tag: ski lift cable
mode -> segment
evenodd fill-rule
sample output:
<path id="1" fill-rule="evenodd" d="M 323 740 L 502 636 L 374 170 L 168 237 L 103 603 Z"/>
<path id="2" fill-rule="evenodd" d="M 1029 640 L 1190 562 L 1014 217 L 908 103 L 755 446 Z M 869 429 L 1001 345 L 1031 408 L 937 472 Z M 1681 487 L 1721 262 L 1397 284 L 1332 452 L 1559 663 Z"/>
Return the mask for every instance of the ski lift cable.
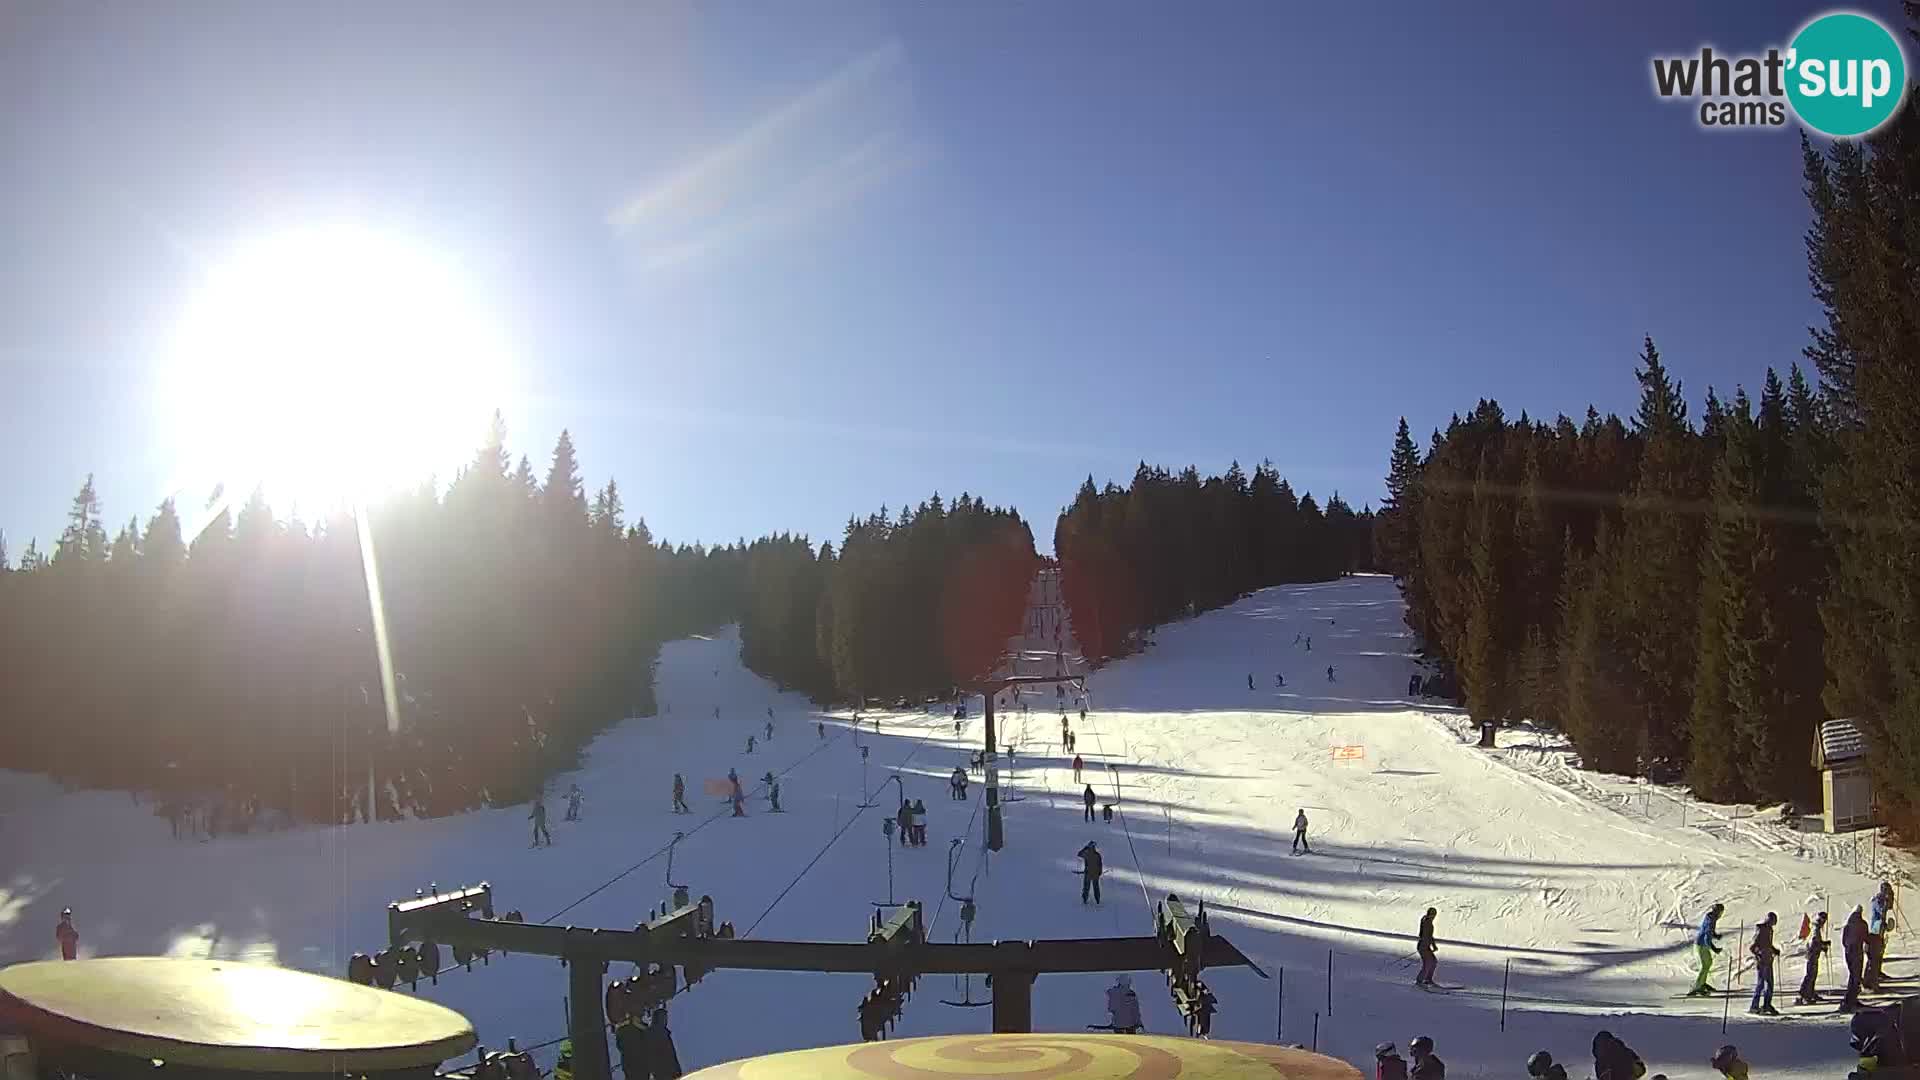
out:
<path id="1" fill-rule="evenodd" d="M 1136 871 L 1136 882 L 1139 886 L 1142 894 L 1144 908 L 1148 919 L 1153 920 L 1154 906 L 1147 888 L 1144 871 L 1127 821 L 1125 810 L 1117 796 L 1114 805 L 1116 816 L 1122 825 L 1129 849 Z M 1098 725 L 1090 725 L 1102 758 L 1108 757 Z"/>
<path id="2" fill-rule="evenodd" d="M 740 937 L 750 937 L 754 931 L 786 896 L 790 893 L 831 848 L 863 815 L 870 806 L 861 806 L 856 808 L 848 820 L 782 890 Z M 907 755 L 894 768 L 896 772 L 910 763 L 931 736 L 945 727 L 945 719 L 941 718 L 937 723 L 927 725 L 927 729 Z M 864 800 L 871 800 L 873 794 L 894 778 L 890 777 L 864 796 Z"/>
<path id="3" fill-rule="evenodd" d="M 938 924 L 950 895 L 944 892 L 931 920 L 927 924 L 927 935 L 930 939 Z M 974 809 L 963 835 L 970 836 L 975 822 L 978 818 L 984 795 L 984 783 L 974 798 Z M 972 882 L 977 883 L 981 862 L 977 862 Z M 973 884 L 969 884 L 968 898 L 973 895 Z M 984 860 L 986 849 L 982 846 L 980 860 Z"/>
<path id="4" fill-rule="evenodd" d="M 587 893 L 541 921 L 550 924 L 591 898 L 664 855 L 678 840 L 671 842 L 634 864 L 621 871 Z M 816 744 L 811 750 L 776 774 L 775 780 L 783 778 L 811 758 L 846 736 L 848 729 L 843 730 L 833 738 Z M 714 821 L 732 815 L 730 808 L 716 811 L 685 832 L 684 839 L 703 829 Z M 768 785 L 760 780 L 751 791 L 756 798 Z"/>

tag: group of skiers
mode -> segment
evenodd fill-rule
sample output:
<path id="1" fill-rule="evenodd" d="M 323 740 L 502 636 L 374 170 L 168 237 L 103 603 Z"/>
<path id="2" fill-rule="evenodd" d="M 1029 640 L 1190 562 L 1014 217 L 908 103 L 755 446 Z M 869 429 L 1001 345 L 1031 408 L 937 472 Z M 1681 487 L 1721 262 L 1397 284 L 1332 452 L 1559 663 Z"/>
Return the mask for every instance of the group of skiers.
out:
<path id="1" fill-rule="evenodd" d="M 1406 1059 L 1401 1057 L 1393 1043 L 1384 1041 L 1375 1047 L 1376 1080 L 1445 1080 L 1445 1064 L 1435 1053 L 1433 1040 L 1427 1035 L 1414 1037 L 1409 1043 L 1408 1049 L 1413 1059 L 1411 1070 Z"/>
<path id="2" fill-rule="evenodd" d="M 1895 895 L 1891 883 L 1883 881 L 1868 905 L 1855 905 L 1841 931 L 1841 947 L 1849 978 L 1838 1010 L 1848 1012 L 1860 1008 L 1861 989 L 1877 989 L 1883 979 L 1886 936 L 1891 926 Z M 1772 1002 L 1775 981 L 1774 966 L 1782 951 L 1775 943 L 1778 914 L 1770 912 L 1756 926 L 1748 950 L 1753 962 L 1755 979 L 1748 1012 L 1758 1015 L 1780 1015 Z M 1804 942 L 1805 966 L 1794 1004 L 1813 1005 L 1822 1003 L 1816 986 L 1821 958 L 1831 945 L 1827 938 L 1828 912 L 1822 911 L 1803 917 L 1798 937 Z M 1694 938 L 1699 971 L 1687 996 L 1706 996 L 1717 992 L 1708 981 L 1723 933 L 1718 925 L 1725 906 L 1716 902 L 1705 912 Z"/>
<path id="3" fill-rule="evenodd" d="M 926 808 L 922 800 L 903 800 L 896 814 L 897 828 L 900 836 L 901 846 L 923 846 L 927 845 L 926 822 Z"/>

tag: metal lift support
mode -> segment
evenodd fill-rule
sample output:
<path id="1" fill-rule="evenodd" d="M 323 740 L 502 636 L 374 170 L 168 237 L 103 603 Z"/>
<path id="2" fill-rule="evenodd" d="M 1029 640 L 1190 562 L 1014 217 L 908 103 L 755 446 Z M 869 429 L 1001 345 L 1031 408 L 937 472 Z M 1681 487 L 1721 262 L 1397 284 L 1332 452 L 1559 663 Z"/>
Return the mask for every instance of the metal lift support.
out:
<path id="1" fill-rule="evenodd" d="M 985 974 L 991 977 L 993 1032 L 1032 1031 L 1032 986 L 1038 974 L 1164 970 L 1175 989 L 1192 988 L 1205 967 L 1244 966 L 1264 978 L 1267 974 L 1226 939 L 1208 931 L 1204 912 L 1190 920 L 1176 897 L 1170 897 L 1159 916 L 1160 932 L 1153 936 L 944 944 L 926 941 L 920 903 L 909 902 L 884 921 L 876 914 L 867 941 L 853 943 L 735 939 L 731 923 L 713 924 L 713 900 L 708 896 L 628 931 L 512 922 L 494 918 L 490 885 L 483 885 L 389 905 L 390 944 L 395 948 L 419 941 L 558 957 L 568 965 L 576 1080 L 610 1080 L 602 981 L 609 961 L 680 968 L 689 988 L 714 969 L 873 974 L 877 988 L 861 1003 L 862 1032 L 880 1034 L 919 975 Z"/>
<path id="2" fill-rule="evenodd" d="M 968 689 L 983 694 L 984 703 L 985 771 L 987 822 L 987 848 L 997 852 L 1004 848 L 1004 829 L 998 783 L 995 699 L 998 692 L 1011 687 L 1030 684 L 1070 683 L 1085 691 L 1085 677 L 1079 675 L 1027 676 L 1011 675 L 991 678 L 971 685 Z"/>

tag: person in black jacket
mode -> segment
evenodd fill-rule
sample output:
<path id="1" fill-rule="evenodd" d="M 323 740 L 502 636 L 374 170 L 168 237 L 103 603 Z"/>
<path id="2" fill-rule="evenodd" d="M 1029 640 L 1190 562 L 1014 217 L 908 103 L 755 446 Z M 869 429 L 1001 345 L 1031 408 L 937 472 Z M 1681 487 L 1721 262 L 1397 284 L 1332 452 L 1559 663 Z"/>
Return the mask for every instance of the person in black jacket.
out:
<path id="1" fill-rule="evenodd" d="M 1086 904 L 1090 893 L 1094 904 L 1101 904 L 1100 881 L 1103 870 L 1103 859 L 1094 842 L 1090 841 L 1077 853 L 1083 864 L 1082 902 Z"/>
<path id="2" fill-rule="evenodd" d="M 1089 783 L 1085 788 L 1083 795 L 1084 813 L 1084 821 L 1091 822 L 1095 820 L 1094 809 L 1096 801 L 1096 794 Z"/>
<path id="3" fill-rule="evenodd" d="M 1420 921 L 1416 949 L 1421 961 L 1420 968 L 1415 980 L 1416 986 L 1434 986 L 1434 976 L 1437 963 L 1437 946 L 1435 938 L 1434 926 L 1437 910 L 1429 907 Z"/>
<path id="4" fill-rule="evenodd" d="M 1595 1080 L 1637 1080 L 1646 1074 L 1645 1065 L 1638 1055 L 1610 1032 L 1603 1029 L 1595 1035 L 1592 1044 L 1592 1051 L 1594 1059 Z"/>
<path id="5" fill-rule="evenodd" d="M 1841 1011 L 1849 1011 L 1859 1008 L 1859 994 L 1861 987 L 1868 931 L 1861 906 L 1856 905 L 1843 927 L 1842 938 L 1843 955 L 1848 971 L 1848 980 L 1843 999 L 1839 1007 Z"/>
<path id="6" fill-rule="evenodd" d="M 1434 1044 L 1431 1038 L 1423 1035 L 1414 1038 L 1409 1045 L 1409 1051 L 1412 1057 L 1412 1067 L 1410 1073 L 1410 1080 L 1445 1080 L 1445 1064 L 1434 1052 Z"/>
<path id="7" fill-rule="evenodd" d="M 1777 914 L 1770 911 L 1763 920 L 1756 925 L 1753 940 L 1749 948 L 1755 964 L 1755 977 L 1753 994 L 1749 1012 L 1761 1015 L 1778 1015 L 1778 1011 L 1772 1004 L 1774 985 L 1774 962 L 1780 951 L 1773 943 Z"/>

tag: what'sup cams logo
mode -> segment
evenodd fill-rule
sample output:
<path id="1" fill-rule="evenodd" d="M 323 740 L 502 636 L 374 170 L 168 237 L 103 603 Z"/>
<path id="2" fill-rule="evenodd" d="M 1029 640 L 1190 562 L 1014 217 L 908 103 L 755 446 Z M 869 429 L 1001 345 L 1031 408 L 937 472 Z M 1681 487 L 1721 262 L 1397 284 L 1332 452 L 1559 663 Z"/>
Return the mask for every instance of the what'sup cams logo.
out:
<path id="1" fill-rule="evenodd" d="M 1697 55 L 1655 57 L 1652 61 L 1653 83 L 1659 98 L 1698 100 L 1698 123 L 1709 128 L 1784 127 L 1791 112 L 1803 125 L 1834 138 L 1867 135 L 1883 124 L 1901 107 L 1908 87 L 1905 56 L 1895 35 L 1873 17 L 1844 11 L 1819 16 L 1801 28 L 1784 50 L 1774 46 L 1760 56 L 1723 56 L 1704 46 Z"/>

